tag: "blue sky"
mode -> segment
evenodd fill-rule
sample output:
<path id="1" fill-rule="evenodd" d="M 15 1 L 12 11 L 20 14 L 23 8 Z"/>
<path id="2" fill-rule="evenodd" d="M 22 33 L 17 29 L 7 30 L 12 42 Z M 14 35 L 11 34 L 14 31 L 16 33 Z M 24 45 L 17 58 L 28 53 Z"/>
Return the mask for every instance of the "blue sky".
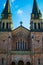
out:
<path id="1" fill-rule="evenodd" d="M 31 13 L 32 12 L 33 2 L 35 0 L 10 0 L 10 4 L 12 16 L 13 27 L 16 28 L 19 26 L 20 26 L 20 21 L 24 22 L 23 23 L 23 26 L 27 28 L 31 27 L 30 26 Z M 5 6 L 6 0 L 0 0 L 0 14 L 1 14 Z M 38 6 L 41 11 L 43 17 L 43 0 L 37 0 Z"/>

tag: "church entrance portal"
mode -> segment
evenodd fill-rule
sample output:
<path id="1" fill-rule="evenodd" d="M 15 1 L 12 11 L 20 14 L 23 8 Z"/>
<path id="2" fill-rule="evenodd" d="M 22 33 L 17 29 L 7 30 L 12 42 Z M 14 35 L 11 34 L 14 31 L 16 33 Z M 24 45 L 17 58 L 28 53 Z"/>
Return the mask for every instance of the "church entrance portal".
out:
<path id="1" fill-rule="evenodd" d="M 13 61 L 11 65 L 15 65 L 15 61 L 14 63 Z"/>
<path id="2" fill-rule="evenodd" d="M 18 64 L 19 65 L 24 65 L 24 62 L 23 61 L 19 61 Z"/>
<path id="3" fill-rule="evenodd" d="M 27 62 L 26 65 L 31 65 L 30 62 Z"/>
<path id="4" fill-rule="evenodd" d="M 17 65 L 24 65 L 24 62 L 23 61 L 19 61 Z M 31 65 L 30 62 L 27 62 L 26 65 Z M 15 62 L 11 62 L 13 63 L 10 65 L 16 65 Z"/>

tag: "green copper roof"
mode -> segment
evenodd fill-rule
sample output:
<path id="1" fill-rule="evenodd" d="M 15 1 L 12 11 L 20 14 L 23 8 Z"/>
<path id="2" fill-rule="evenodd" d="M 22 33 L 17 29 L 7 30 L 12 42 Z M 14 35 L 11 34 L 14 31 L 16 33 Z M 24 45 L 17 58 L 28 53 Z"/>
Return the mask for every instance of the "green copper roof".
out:
<path id="1" fill-rule="evenodd" d="M 32 13 L 39 13 L 39 10 L 36 0 L 34 0 L 33 8 Z"/>
<path id="2" fill-rule="evenodd" d="M 33 15 L 34 13 L 34 19 L 38 19 L 39 18 L 39 14 L 41 14 L 41 13 L 38 7 L 36 0 L 34 0 L 32 12 Z"/>
<path id="3" fill-rule="evenodd" d="M 7 0 L 5 7 L 2 13 L 3 14 L 7 17 L 8 17 L 8 14 L 11 14 L 10 7 L 10 5 L 9 0 Z"/>

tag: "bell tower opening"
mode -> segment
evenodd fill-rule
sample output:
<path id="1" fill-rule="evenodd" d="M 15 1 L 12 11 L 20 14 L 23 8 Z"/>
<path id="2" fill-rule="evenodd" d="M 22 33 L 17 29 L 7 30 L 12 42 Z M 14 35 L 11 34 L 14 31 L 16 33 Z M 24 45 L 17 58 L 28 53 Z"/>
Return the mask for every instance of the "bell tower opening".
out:
<path id="1" fill-rule="evenodd" d="M 3 23 L 2 28 L 3 30 L 5 26 L 5 23 Z"/>

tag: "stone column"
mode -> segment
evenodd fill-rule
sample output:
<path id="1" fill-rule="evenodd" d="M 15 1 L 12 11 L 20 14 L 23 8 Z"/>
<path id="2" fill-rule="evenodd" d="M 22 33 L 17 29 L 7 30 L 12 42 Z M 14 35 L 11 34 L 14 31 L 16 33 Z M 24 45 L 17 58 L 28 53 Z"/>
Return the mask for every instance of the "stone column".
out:
<path id="1" fill-rule="evenodd" d="M 38 30 L 38 23 L 36 23 L 36 27 Z"/>
<path id="2" fill-rule="evenodd" d="M 34 28 L 34 22 L 33 24 L 33 30 Z"/>

